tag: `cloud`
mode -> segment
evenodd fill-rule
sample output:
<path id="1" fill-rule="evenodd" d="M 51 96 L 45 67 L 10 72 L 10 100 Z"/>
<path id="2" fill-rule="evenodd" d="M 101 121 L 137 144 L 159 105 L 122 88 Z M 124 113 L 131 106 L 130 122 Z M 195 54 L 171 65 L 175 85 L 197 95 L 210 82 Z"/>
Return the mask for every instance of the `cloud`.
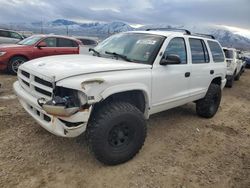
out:
<path id="1" fill-rule="evenodd" d="M 2 0 L 0 3 L 0 22 L 25 22 L 45 20 L 51 20 L 59 18 L 72 19 L 70 20 L 97 21 L 105 22 L 116 21 L 123 21 L 132 24 L 152 24 L 163 23 L 176 24 L 199 23 L 219 24 L 235 26 L 250 29 L 249 15 L 250 9 L 250 1 L 248 0 L 197 0 L 104 0 L 93 0 L 89 1 L 85 0 L 60 1 L 56 0 L 7 0 Z"/>

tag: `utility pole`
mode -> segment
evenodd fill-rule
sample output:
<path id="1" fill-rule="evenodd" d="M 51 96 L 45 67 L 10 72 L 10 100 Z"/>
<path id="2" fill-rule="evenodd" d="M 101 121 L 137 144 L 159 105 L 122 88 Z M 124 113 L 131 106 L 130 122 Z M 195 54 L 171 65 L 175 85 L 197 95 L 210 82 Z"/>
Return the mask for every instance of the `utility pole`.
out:
<path id="1" fill-rule="evenodd" d="M 66 33 L 68 37 L 69 35 L 69 29 L 67 24 L 66 26 Z"/>

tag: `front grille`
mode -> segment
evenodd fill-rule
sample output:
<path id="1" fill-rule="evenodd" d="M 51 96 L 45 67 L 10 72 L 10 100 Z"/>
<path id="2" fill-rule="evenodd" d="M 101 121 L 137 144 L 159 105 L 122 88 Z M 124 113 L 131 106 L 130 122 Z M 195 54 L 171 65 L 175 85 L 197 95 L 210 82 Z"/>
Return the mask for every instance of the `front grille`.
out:
<path id="1" fill-rule="evenodd" d="M 23 75 L 28 78 L 30 78 L 30 74 L 29 73 L 25 71 L 21 71 L 22 75 Z"/>
<path id="2" fill-rule="evenodd" d="M 42 78 L 37 75 L 35 75 L 25 70 L 19 70 L 18 75 L 19 82 L 24 89 L 29 93 L 37 98 L 42 98 L 42 97 L 49 100 L 52 97 L 53 89 L 52 79 L 46 78 Z"/>
<path id="3" fill-rule="evenodd" d="M 53 88 L 53 87 L 52 83 L 44 80 L 36 76 L 35 77 L 35 82 L 39 83 L 40 84 L 44 85 L 48 87 Z"/>
<path id="4" fill-rule="evenodd" d="M 29 87 L 31 85 L 29 83 L 23 80 L 22 81 L 23 83 Z"/>
<path id="5" fill-rule="evenodd" d="M 36 87 L 35 86 L 35 90 L 38 92 L 50 97 L 51 96 L 51 92 L 49 92 L 40 88 Z"/>

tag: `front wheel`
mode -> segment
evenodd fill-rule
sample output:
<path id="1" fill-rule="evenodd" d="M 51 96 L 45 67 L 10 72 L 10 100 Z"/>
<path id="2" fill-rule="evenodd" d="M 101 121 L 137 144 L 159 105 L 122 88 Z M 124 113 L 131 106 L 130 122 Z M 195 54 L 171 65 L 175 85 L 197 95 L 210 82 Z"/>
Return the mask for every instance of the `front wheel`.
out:
<path id="1" fill-rule="evenodd" d="M 27 61 L 27 59 L 21 56 L 17 56 L 12 58 L 11 59 L 8 64 L 8 67 L 7 68 L 9 73 L 15 75 L 17 74 L 18 68 L 20 65 Z"/>
<path id="2" fill-rule="evenodd" d="M 216 113 L 219 107 L 221 99 L 221 89 L 219 85 L 211 83 L 213 84 L 210 85 L 205 97 L 204 98 L 197 101 L 196 106 L 196 111 L 198 115 L 202 117 L 209 118 L 213 117 Z"/>
<path id="3" fill-rule="evenodd" d="M 137 108 L 130 104 L 125 102 L 112 102 L 102 106 L 97 110 L 91 119 L 87 130 L 89 143 L 90 147 L 98 160 L 105 164 L 110 165 L 116 165 L 127 161 L 133 158 L 139 151 L 143 145 L 146 137 L 146 122 L 144 116 Z"/>

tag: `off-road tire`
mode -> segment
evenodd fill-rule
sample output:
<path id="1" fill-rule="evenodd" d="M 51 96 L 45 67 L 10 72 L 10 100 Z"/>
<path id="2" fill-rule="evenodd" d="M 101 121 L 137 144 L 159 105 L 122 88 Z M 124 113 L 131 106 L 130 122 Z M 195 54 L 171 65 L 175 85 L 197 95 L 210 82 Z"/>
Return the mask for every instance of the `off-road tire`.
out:
<path id="1" fill-rule="evenodd" d="M 232 77 L 229 81 L 228 79 L 225 86 L 228 88 L 232 88 L 233 87 L 234 79 L 236 78 Z"/>
<path id="2" fill-rule="evenodd" d="M 133 158 L 139 151 L 142 147 L 144 143 L 146 136 L 147 132 L 146 121 L 143 113 L 134 106 L 129 103 L 125 102 L 111 102 L 101 105 L 99 109 L 97 109 L 91 117 L 87 129 L 87 135 L 88 143 L 96 158 L 101 162 L 107 165 L 115 165 L 123 163 Z"/>
<path id="3" fill-rule="evenodd" d="M 221 99 L 221 89 L 219 85 L 211 83 L 205 97 L 202 99 L 197 101 L 196 106 L 196 111 L 198 115 L 205 118 L 209 118 L 213 117 L 216 113 L 219 107 Z"/>
<path id="4" fill-rule="evenodd" d="M 18 74 L 17 73 L 18 66 L 19 66 L 23 63 L 29 60 L 24 57 L 20 56 L 16 56 L 12 58 L 11 58 L 9 62 L 8 61 L 7 69 L 10 74 L 14 75 Z M 20 65 L 17 65 L 18 64 Z"/>

